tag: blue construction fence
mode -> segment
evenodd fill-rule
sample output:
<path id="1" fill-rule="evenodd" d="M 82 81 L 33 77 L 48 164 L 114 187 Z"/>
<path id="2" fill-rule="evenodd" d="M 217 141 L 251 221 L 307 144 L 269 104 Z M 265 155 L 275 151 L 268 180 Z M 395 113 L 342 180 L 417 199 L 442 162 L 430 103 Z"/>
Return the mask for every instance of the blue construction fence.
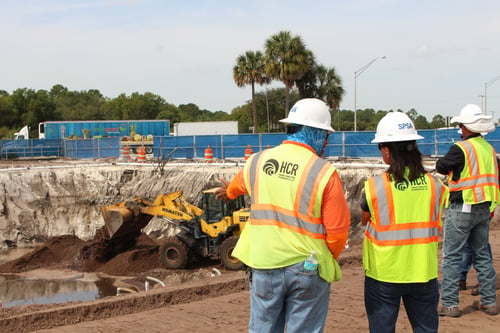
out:
<path id="1" fill-rule="evenodd" d="M 276 146 L 286 139 L 286 134 L 282 133 L 275 134 L 256 134 L 222 135 L 187 136 L 171 137 L 155 137 L 153 150 L 155 156 L 162 158 L 170 155 L 171 158 L 186 159 L 196 159 L 203 158 L 205 150 L 209 145 L 215 159 L 241 158 L 249 145 L 253 152 Z M 325 157 L 337 157 L 360 158 L 381 157 L 377 144 L 371 143 L 375 135 L 375 131 L 364 131 L 362 132 L 335 132 L 330 135 L 328 144 L 325 150 Z M 446 129 L 418 130 L 418 133 L 425 138 L 418 141 L 419 150 L 426 156 L 444 156 L 454 142 L 462 140 L 456 128 L 448 128 Z M 500 153 L 500 131 L 495 131 L 486 135 L 486 139 L 493 145 L 496 151 Z"/>
<path id="2" fill-rule="evenodd" d="M 212 150 L 214 159 L 233 159 L 243 158 L 249 145 L 254 153 L 278 145 L 287 138 L 285 133 L 259 134 L 219 135 L 169 136 L 154 136 L 152 157 L 163 159 L 169 158 L 178 159 L 203 159 L 208 145 Z M 29 158 L 38 157 L 63 157 L 75 159 L 96 158 L 120 158 L 125 143 L 118 137 L 108 137 L 110 138 L 72 140 L 68 139 L 58 139 L 4 140 L 0 141 L 1 159 Z M 371 143 L 375 135 L 375 131 L 364 131 L 362 132 L 335 132 L 330 135 L 328 144 L 325 150 L 325 157 L 367 158 L 381 156 L 376 144 Z M 443 156 L 454 142 L 461 140 L 456 128 L 448 128 L 446 129 L 420 130 L 417 132 L 425 138 L 418 141 L 419 150 L 426 156 Z M 495 131 L 486 135 L 486 139 L 500 154 L 500 131 Z"/>
<path id="3" fill-rule="evenodd" d="M 119 137 L 109 137 L 111 138 L 89 139 L 74 140 L 66 139 L 41 139 L 19 140 L 3 140 L 0 142 L 1 150 L 1 159 L 16 159 L 25 158 L 48 157 L 65 157 L 74 159 L 120 157 L 121 150 Z"/>

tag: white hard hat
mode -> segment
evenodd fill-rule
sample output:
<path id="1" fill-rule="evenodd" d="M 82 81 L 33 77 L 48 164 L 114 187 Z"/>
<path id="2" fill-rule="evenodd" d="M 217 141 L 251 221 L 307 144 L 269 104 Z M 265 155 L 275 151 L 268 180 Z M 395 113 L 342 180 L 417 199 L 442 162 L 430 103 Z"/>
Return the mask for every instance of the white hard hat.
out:
<path id="1" fill-rule="evenodd" d="M 412 120 L 405 114 L 401 112 L 388 112 L 378 123 L 376 132 L 375 137 L 372 141 L 372 143 L 390 142 L 409 141 L 418 140 L 424 138 L 422 136 L 418 135 Z"/>
<path id="2" fill-rule="evenodd" d="M 492 120 L 492 116 L 484 115 L 483 116 L 481 108 L 477 105 L 473 104 L 469 104 L 461 109 L 459 116 L 455 116 L 451 118 L 451 123 L 455 123 L 457 122 L 462 124 L 470 131 L 476 133 L 487 132 L 491 132 L 495 130 L 495 126 Z"/>
<path id="3" fill-rule="evenodd" d="M 492 116 L 483 115 L 482 112 L 481 108 L 477 105 L 473 104 L 469 104 L 464 107 L 460 110 L 460 115 L 452 117 L 451 119 L 451 123 L 457 123 L 468 124 L 473 123 L 481 119 L 489 120 L 492 119 Z"/>
<path id="4" fill-rule="evenodd" d="M 313 98 L 306 98 L 298 101 L 293 105 L 288 114 L 287 118 L 279 120 L 280 123 L 302 125 L 334 132 L 334 130 L 331 126 L 331 117 L 329 108 L 325 102 L 319 99 Z"/>

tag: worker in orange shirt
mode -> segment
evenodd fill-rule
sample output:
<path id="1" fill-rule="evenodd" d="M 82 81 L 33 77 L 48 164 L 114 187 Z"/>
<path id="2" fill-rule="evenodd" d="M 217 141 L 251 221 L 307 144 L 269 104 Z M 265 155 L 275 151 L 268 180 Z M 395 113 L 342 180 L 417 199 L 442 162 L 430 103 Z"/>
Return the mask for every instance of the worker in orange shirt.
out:
<path id="1" fill-rule="evenodd" d="M 249 194 L 251 202 L 251 215 L 232 254 L 248 267 L 251 298 L 250 332 L 283 332 L 286 325 L 286 332 L 322 332 L 327 315 L 331 282 L 339 280 L 342 274 L 337 259 L 345 247 L 350 226 L 350 214 L 339 175 L 333 165 L 321 157 L 330 133 L 334 131 L 331 125 L 331 116 L 328 106 L 320 99 L 307 98 L 298 101 L 291 109 L 287 118 L 279 121 L 287 125 L 287 139 L 278 146 L 252 155 L 241 171 L 237 173 L 229 185 L 225 180 L 215 195 L 222 200 L 233 199 L 243 194 Z"/>

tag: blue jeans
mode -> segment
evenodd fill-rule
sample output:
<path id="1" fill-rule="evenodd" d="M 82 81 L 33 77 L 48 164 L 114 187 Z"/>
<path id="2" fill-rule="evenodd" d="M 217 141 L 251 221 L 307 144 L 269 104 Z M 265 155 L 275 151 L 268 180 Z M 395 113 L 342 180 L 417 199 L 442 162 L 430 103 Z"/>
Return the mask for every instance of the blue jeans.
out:
<path id="1" fill-rule="evenodd" d="M 460 280 L 462 280 L 466 281 L 468 272 L 469 272 L 473 262 L 473 252 L 468 242 L 464 247 L 464 251 L 460 264 Z M 492 257 L 492 253 L 490 243 L 488 243 L 488 250 L 490 254 Z"/>
<path id="2" fill-rule="evenodd" d="M 487 306 L 496 305 L 496 274 L 493 267 L 492 256 L 489 249 L 489 227 L 490 217 L 489 206 L 486 204 L 473 205 L 470 212 L 462 212 L 462 204 L 452 202 L 448 208 L 443 228 L 444 232 L 441 293 L 441 302 L 444 307 L 453 307 L 459 305 L 459 293 L 460 263 L 462 258 L 465 245 L 468 241 L 473 254 L 473 265 L 477 272 L 477 276 L 480 294 L 480 300 L 481 304 Z"/>
<path id="3" fill-rule="evenodd" d="M 369 323 L 369 329 L 371 333 L 388 333 L 395 332 L 396 323 L 400 308 L 400 302 L 402 298 L 409 319 L 414 333 L 433 332 L 438 332 L 439 318 L 437 310 L 439 301 L 439 291 L 437 279 L 434 279 L 426 283 L 389 283 L 376 280 L 369 277 L 365 277 L 365 306 Z"/>
<path id="4" fill-rule="evenodd" d="M 303 268 L 304 261 L 297 264 L 282 268 L 265 270 L 251 269 L 250 287 L 251 305 L 249 332 L 284 332 L 286 327 L 286 333 L 323 332 L 329 304 L 330 284 L 321 278 L 317 271 L 309 271 Z"/>

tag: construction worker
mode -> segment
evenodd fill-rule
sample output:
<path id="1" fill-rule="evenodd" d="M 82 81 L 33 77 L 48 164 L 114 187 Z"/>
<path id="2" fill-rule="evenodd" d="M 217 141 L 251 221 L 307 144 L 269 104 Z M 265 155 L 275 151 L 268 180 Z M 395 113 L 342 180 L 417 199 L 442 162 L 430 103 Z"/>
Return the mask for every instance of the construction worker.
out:
<path id="1" fill-rule="evenodd" d="M 491 116 L 483 115 L 479 106 L 472 104 L 468 104 L 461 110 L 460 115 L 452 118 L 451 123 L 458 123 L 462 133 L 462 141 L 456 142 L 450 149 L 447 154 L 436 162 L 436 169 L 439 173 L 448 175 L 448 185 L 450 189 L 450 204 L 445 218 L 442 267 L 441 300 L 442 307 L 438 310 L 441 316 L 459 317 L 461 313 L 459 306 L 459 295 L 460 263 L 462 259 L 466 242 L 470 245 L 473 254 L 472 258 L 477 274 L 480 301 L 473 302 L 473 308 L 480 310 L 491 315 L 498 314 L 496 303 L 496 275 L 489 246 L 489 229 L 490 217 L 497 204 L 499 195 L 499 163 L 494 149 L 483 137 L 481 133 L 486 133 L 494 131 L 495 127 Z"/>
<path id="2" fill-rule="evenodd" d="M 403 112 L 389 112 L 379 121 L 373 142 L 378 144 L 384 162 L 389 165 L 388 170 L 381 175 L 370 177 L 365 183 L 365 194 L 361 204 L 362 224 L 366 226 L 363 248 L 363 264 L 365 271 L 365 302 L 370 332 L 394 332 L 402 298 L 406 311 L 414 332 L 437 332 L 439 321 L 437 310 L 439 301 L 438 272 L 438 239 L 441 226 L 441 215 L 443 207 L 447 204 L 448 188 L 438 179 L 426 172 L 422 163 L 422 155 L 417 146 L 416 140 L 424 138 L 417 133 L 411 119 Z"/>
<path id="3" fill-rule="evenodd" d="M 298 101 L 291 109 L 287 118 L 279 121 L 287 125 L 287 139 L 278 146 L 258 152 L 250 157 L 242 170 L 236 174 L 230 184 L 223 180 L 224 184 L 215 195 L 222 199 L 233 199 L 248 192 L 251 200 L 251 215 L 232 254 L 248 266 L 248 271 L 251 299 L 249 332 L 283 332 L 285 328 L 287 333 L 323 332 L 329 304 L 330 283 L 341 279 L 341 272 L 337 259 L 345 247 L 350 225 L 350 214 L 344 194 L 342 182 L 335 168 L 321 157 L 330 133 L 334 131 L 331 125 L 331 117 L 328 106 L 320 99 L 307 98 Z M 316 258 L 310 262 L 305 260 L 314 253 Z"/>

